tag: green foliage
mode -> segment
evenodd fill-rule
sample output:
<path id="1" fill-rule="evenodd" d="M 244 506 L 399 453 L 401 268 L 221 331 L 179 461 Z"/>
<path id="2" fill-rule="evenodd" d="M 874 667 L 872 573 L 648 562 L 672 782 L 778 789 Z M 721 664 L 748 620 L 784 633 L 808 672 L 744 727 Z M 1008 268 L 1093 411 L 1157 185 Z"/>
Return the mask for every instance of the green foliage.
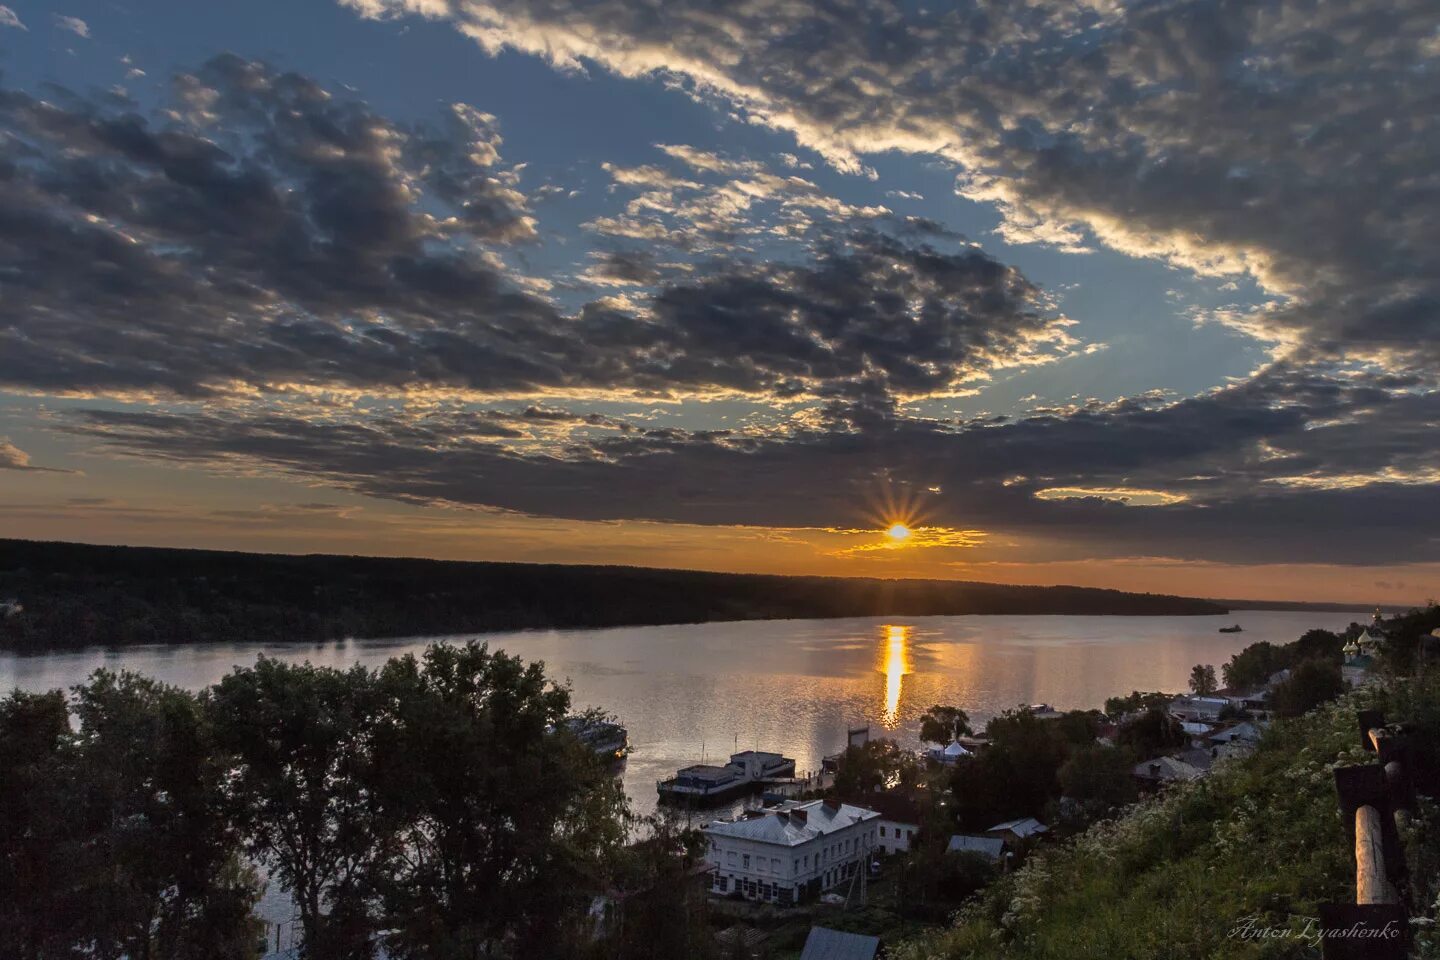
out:
<path id="1" fill-rule="evenodd" d="M 1078 801 L 1097 801 L 1109 805 L 1120 805 L 1135 799 L 1136 787 L 1131 773 L 1136 757 L 1128 749 L 1091 744 L 1075 749 L 1058 771 L 1058 778 L 1064 795 Z"/>
<path id="2" fill-rule="evenodd" d="M 1293 669 L 1291 676 L 1273 689 L 1271 702 L 1274 709 L 1280 716 L 1293 717 L 1302 714 L 1325 702 L 1332 700 L 1344 692 L 1345 686 L 1339 667 L 1332 663 L 1322 660 L 1306 660 Z"/>
<path id="3" fill-rule="evenodd" d="M 376 681 L 387 708 L 374 731 L 373 796 L 382 820 L 389 824 L 391 854 L 375 878 L 389 929 L 385 949 L 392 958 L 467 958 L 509 941 L 514 957 L 553 956 L 557 944 L 576 934 L 569 925 L 583 914 L 604 860 L 623 842 L 625 801 L 618 782 L 575 739 L 548 733 L 569 709 L 569 692 L 548 682 L 540 663 L 527 664 L 473 643 L 462 646 L 435 645 L 419 659 L 408 656 L 389 661 Z"/>
<path id="4" fill-rule="evenodd" d="M 1204 779 L 1176 786 L 1132 809 L 1125 817 L 1093 826 L 1070 843 L 1034 853 L 1025 866 L 997 882 L 962 911 L 954 927 L 892 947 L 891 960 L 1171 960 L 1176 957 L 1237 958 L 1315 957 L 1319 949 L 1301 935 L 1320 903 L 1353 897 L 1353 852 L 1337 813 L 1332 770 L 1336 765 L 1369 762 L 1356 737 L 1355 711 L 1372 706 L 1419 726 L 1428 742 L 1440 738 L 1440 683 L 1407 683 L 1392 691 L 1365 690 L 1325 705 L 1297 720 L 1280 721 L 1253 756 L 1220 764 Z M 1440 837 L 1410 837 L 1417 865 L 1440 863 Z M 1246 939 L 1233 934 L 1250 917 L 1258 927 L 1290 932 L 1288 936 Z M 1437 894 L 1434 869 L 1422 874 L 1427 904 Z"/>
<path id="5" fill-rule="evenodd" d="M 951 772 L 949 785 L 957 821 L 964 829 L 982 829 L 999 820 L 1043 813 L 1047 805 L 1061 794 L 1058 773 L 1073 751 L 1093 743 L 1101 718 L 1095 711 L 1073 711 L 1058 719 L 1039 719 L 1027 708 L 1003 712 L 987 724 L 986 733 L 991 745 L 972 757 L 962 758 Z"/>
<path id="6" fill-rule="evenodd" d="M 1141 711 L 1164 710 L 1175 697 L 1175 695 L 1161 692 L 1148 692 L 1134 691 L 1130 694 L 1122 697 L 1110 697 L 1105 702 L 1104 713 L 1109 717 L 1117 719 L 1128 714 Z"/>
<path id="7" fill-rule="evenodd" d="M 706 960 L 718 952 L 709 924 L 709 876 L 704 863 L 708 841 L 700 830 L 680 828 L 665 818 L 653 817 L 646 820 L 647 839 L 624 848 L 612 861 L 601 934 L 594 944 L 575 954 L 600 960 L 669 960 L 682 957 Z"/>
<path id="8" fill-rule="evenodd" d="M 379 672 L 295 666 L 261 658 L 198 697 L 132 674 L 99 672 L 67 702 L 63 694 L 14 694 L 0 702 L 0 954 L 20 960 L 253 960 L 261 930 L 252 913 L 261 889 L 241 857 L 247 850 L 293 899 L 300 913 L 304 956 L 313 960 L 369 960 L 382 945 L 389 957 L 431 960 L 580 956 L 589 943 L 588 903 L 618 872 L 629 814 L 618 782 L 578 740 L 555 727 L 569 709 L 569 692 L 549 682 L 542 667 L 472 645 L 430 647 L 422 658 L 395 659 Z M 651 860 L 657 889 L 669 894 L 675 870 L 694 863 L 693 848 L 676 864 Z"/>
<path id="9" fill-rule="evenodd" d="M 893 739 L 877 739 L 847 747 L 839 762 L 833 789 L 836 796 L 849 798 L 860 797 L 877 789 L 916 784 L 919 778 L 919 765 L 914 753 L 900 748 Z"/>
<path id="10" fill-rule="evenodd" d="M 1161 710 L 1151 710 L 1125 722 L 1118 730 L 1115 738 L 1117 745 L 1128 748 L 1138 760 L 1147 760 L 1185 745 L 1186 739 L 1179 722 Z"/>
<path id="11" fill-rule="evenodd" d="M 247 838 L 250 851 L 293 896 L 299 913 L 307 955 L 316 958 L 373 956 L 367 885 L 384 840 L 367 788 L 374 778 L 372 736 L 381 708 L 372 673 L 359 666 L 347 671 L 286 663 L 261 656 L 253 668 L 238 668 L 214 687 L 208 703 L 221 749 L 227 753 L 233 768 L 227 798 L 231 814 Z"/>
<path id="12" fill-rule="evenodd" d="M 1227 687 L 1239 690 L 1251 690 L 1264 684 L 1270 676 L 1288 666 L 1290 660 L 1284 648 L 1266 641 L 1260 641 L 1245 648 L 1222 667 L 1223 676 Z"/>
<path id="13" fill-rule="evenodd" d="M 920 740 L 945 746 L 962 736 L 966 736 L 972 733 L 968 715 L 965 711 L 956 706 L 934 705 L 921 718 Z"/>
<path id="14" fill-rule="evenodd" d="M 1198 664 L 1192 668 L 1189 681 L 1190 691 L 1199 696 L 1207 696 L 1214 693 L 1218 688 L 1214 666 Z"/>
<path id="15" fill-rule="evenodd" d="M 174 960 L 199 956 L 230 960 L 253 957 L 260 929 L 251 912 L 261 892 L 255 875 L 238 861 L 240 843 L 219 802 L 225 772 L 201 705 L 193 695 L 135 675 L 101 671 L 76 689 L 73 706 L 79 729 L 71 729 L 65 698 L 58 692 L 40 695 L 14 694 L 0 704 L 0 762 L 3 766 L 4 877 L 0 911 L 0 956 L 22 958 L 140 958 Z"/>

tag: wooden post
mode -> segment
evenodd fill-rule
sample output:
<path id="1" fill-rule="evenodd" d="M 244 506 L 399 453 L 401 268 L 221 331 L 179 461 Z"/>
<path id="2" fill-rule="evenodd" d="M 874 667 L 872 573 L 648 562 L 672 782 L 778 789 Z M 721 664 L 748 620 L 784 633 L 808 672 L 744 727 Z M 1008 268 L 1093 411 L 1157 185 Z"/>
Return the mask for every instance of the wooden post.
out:
<path id="1" fill-rule="evenodd" d="M 1356 904 L 1387 904 L 1397 902 L 1396 894 L 1386 875 L 1382 836 L 1382 821 L 1380 811 L 1369 805 L 1361 805 L 1355 811 Z"/>

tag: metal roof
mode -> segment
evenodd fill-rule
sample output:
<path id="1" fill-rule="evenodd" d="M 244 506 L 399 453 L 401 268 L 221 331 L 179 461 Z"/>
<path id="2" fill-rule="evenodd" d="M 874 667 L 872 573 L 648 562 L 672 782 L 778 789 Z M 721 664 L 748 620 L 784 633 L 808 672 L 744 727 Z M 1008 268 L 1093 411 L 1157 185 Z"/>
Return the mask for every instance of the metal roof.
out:
<path id="1" fill-rule="evenodd" d="M 821 799 L 791 806 L 759 816 L 733 821 L 715 821 L 703 827 L 705 833 L 791 846 L 795 846 L 859 822 L 879 818 L 881 814 L 869 809 L 844 803 L 831 806 Z M 805 813 L 804 821 L 793 815 L 798 811 Z"/>
<path id="2" fill-rule="evenodd" d="M 817 926 L 812 926 L 799 960 L 873 960 L 878 951 L 880 942 L 878 937 L 843 932 Z"/>

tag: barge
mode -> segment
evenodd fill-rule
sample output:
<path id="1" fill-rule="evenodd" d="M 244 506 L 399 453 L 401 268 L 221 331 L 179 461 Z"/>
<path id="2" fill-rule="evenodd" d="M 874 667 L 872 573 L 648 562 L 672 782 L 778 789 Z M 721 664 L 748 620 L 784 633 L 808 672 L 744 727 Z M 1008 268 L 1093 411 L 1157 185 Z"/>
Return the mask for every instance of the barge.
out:
<path id="1" fill-rule="evenodd" d="M 774 780 L 793 778 L 795 771 L 795 760 L 776 753 L 751 750 L 731 755 L 729 762 L 722 766 L 698 764 L 679 769 L 674 777 L 657 782 L 657 791 L 662 802 L 690 805 L 703 805 L 723 803 L 745 795 L 760 792 L 767 783 Z"/>

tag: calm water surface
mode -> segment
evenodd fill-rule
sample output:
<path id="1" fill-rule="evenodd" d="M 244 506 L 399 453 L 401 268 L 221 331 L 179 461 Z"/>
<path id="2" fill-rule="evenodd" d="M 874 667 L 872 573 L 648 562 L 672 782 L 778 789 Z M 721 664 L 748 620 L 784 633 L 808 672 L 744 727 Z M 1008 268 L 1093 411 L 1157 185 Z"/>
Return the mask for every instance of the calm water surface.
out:
<path id="1" fill-rule="evenodd" d="M 640 813 L 654 809 L 655 782 L 687 763 L 725 758 L 738 747 L 777 750 L 796 759 L 799 771 L 818 769 L 821 757 L 842 747 L 847 726 L 870 724 L 874 735 L 888 735 L 917 747 L 918 716 L 933 703 L 959 704 L 978 722 L 1017 704 L 1047 702 L 1060 709 L 1100 707 L 1107 697 L 1135 690 L 1183 690 L 1195 663 L 1220 664 L 1255 641 L 1289 642 L 1311 627 L 1339 629 L 1368 615 L 1356 613 L 1246 612 L 1217 617 L 1111 617 L 983 616 L 745 622 L 583 631 L 527 631 L 478 638 L 512 654 L 545 661 L 552 676 L 569 679 L 576 707 L 601 707 L 615 714 L 629 729 L 633 750 L 623 772 L 627 792 Z M 258 654 L 343 668 L 357 662 L 375 666 L 400 653 L 420 651 L 433 637 L 401 640 L 358 640 L 327 644 L 260 644 L 100 649 L 36 656 L 0 655 L 0 690 L 68 687 L 100 667 L 131 669 L 192 690 L 216 682 L 236 665 L 253 663 Z M 1244 633 L 1219 635 L 1217 629 L 1238 621 Z"/>

